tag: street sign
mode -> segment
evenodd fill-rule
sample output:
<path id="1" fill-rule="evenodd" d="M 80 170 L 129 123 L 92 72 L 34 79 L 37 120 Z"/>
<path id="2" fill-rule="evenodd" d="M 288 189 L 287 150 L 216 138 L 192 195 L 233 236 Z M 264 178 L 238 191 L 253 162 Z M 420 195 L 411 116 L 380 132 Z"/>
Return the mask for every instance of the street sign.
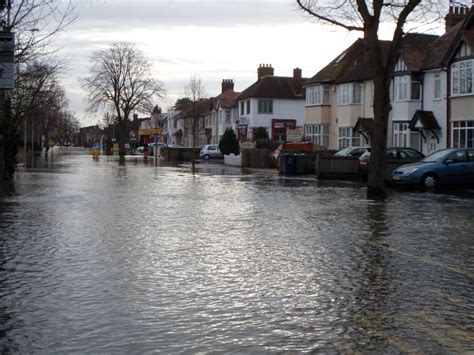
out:
<path id="1" fill-rule="evenodd" d="M 301 142 L 303 138 L 303 132 L 301 128 L 294 128 L 296 129 L 287 128 L 286 135 L 286 141 L 289 142 Z"/>

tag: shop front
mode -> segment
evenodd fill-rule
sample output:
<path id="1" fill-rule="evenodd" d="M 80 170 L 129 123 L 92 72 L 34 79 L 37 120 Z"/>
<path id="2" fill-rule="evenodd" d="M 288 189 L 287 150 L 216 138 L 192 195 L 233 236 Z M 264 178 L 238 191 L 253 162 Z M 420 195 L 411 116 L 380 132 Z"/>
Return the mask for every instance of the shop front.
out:
<path id="1" fill-rule="evenodd" d="M 139 141 L 141 145 L 149 144 L 155 142 L 162 142 L 162 128 L 149 128 L 147 129 L 140 129 L 139 132 Z"/>
<path id="2" fill-rule="evenodd" d="M 272 141 L 281 142 L 285 142 L 286 140 L 286 130 L 289 129 L 295 129 L 296 127 L 296 120 L 292 120 L 272 119 L 271 133 L 271 137 Z"/>

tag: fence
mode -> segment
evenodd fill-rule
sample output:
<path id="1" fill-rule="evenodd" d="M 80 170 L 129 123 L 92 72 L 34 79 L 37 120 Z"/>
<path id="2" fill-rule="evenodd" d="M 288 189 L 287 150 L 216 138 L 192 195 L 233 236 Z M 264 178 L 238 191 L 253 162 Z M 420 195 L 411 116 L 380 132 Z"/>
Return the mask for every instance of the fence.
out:
<path id="1" fill-rule="evenodd" d="M 269 149 L 241 149 L 240 156 L 241 154 L 241 166 L 244 168 L 254 168 L 267 169 L 271 169 L 276 167 L 274 161 L 271 159 L 270 154 L 273 151 Z"/>
<path id="2" fill-rule="evenodd" d="M 368 166 L 361 167 L 359 164 L 359 159 L 353 157 L 319 156 L 317 162 L 317 176 L 321 179 L 332 179 L 330 178 L 338 179 L 359 178 L 366 179 L 368 172 Z M 418 161 L 417 159 L 405 159 L 403 160 L 387 159 L 385 167 L 385 181 L 391 181 L 392 171 L 402 165 L 412 163 Z"/>
<path id="3" fill-rule="evenodd" d="M 191 161 L 193 157 L 193 148 L 163 148 L 165 149 L 161 149 L 161 154 L 165 159 L 165 161 L 173 161 L 178 162 L 187 161 Z M 197 160 L 199 157 L 200 148 L 194 148 L 194 155 Z"/>
<path id="4" fill-rule="evenodd" d="M 365 174 L 361 173 L 359 167 L 359 158 L 349 157 L 326 156 L 320 155 L 317 160 L 317 167 L 316 169 L 318 178 L 324 179 L 325 178 L 359 178 L 364 177 Z"/>

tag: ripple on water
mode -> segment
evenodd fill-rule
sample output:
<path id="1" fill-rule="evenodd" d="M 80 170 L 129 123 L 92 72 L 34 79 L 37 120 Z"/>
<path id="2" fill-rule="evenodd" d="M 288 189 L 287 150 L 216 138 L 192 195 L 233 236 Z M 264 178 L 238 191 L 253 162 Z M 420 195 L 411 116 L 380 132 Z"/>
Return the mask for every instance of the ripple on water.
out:
<path id="1" fill-rule="evenodd" d="M 366 202 L 364 189 L 357 184 L 317 185 L 312 178 L 292 179 L 261 171 L 250 173 L 209 164 L 202 165 L 200 174 L 193 178 L 187 167 L 154 167 L 136 162 L 120 167 L 106 157 L 92 163 L 89 157 L 70 156 L 48 170 L 21 172 L 15 182 L 15 192 L 0 198 L 0 352 L 92 353 L 201 352 L 276 352 L 289 351 L 398 353 L 403 352 L 452 352 L 474 350 L 472 334 L 474 255 L 472 198 L 439 194 L 395 193 L 384 203 Z"/>

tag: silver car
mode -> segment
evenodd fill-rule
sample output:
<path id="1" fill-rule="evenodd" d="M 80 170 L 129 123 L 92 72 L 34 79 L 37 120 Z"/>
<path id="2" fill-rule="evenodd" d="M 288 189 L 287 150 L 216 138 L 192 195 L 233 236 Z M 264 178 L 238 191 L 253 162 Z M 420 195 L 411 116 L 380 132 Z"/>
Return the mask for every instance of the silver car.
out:
<path id="1" fill-rule="evenodd" d="M 205 145 L 200 151 L 200 155 L 199 153 L 200 158 L 207 160 L 211 158 L 222 158 L 223 156 L 217 144 L 211 144 L 209 145 Z"/>

